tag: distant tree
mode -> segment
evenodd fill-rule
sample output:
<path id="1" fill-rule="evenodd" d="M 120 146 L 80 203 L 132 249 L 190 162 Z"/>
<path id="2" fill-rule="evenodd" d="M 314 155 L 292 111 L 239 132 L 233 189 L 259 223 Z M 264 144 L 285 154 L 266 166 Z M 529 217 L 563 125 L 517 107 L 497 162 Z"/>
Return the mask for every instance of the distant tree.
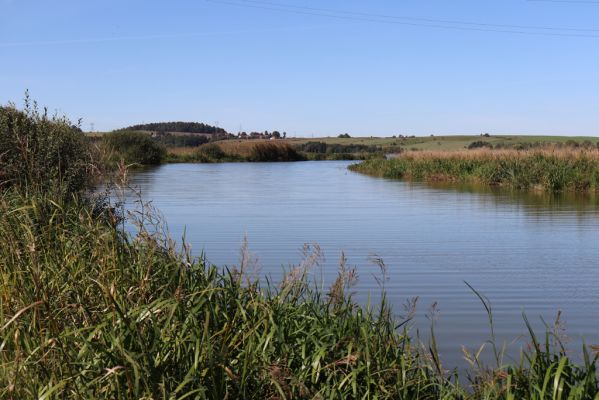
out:
<path id="1" fill-rule="evenodd" d="M 174 122 L 163 122 L 142 124 L 134 125 L 121 130 L 138 131 L 167 132 L 203 133 L 216 134 L 227 134 L 226 130 L 217 127 L 202 123 L 194 122 L 187 122 L 178 121 Z"/>
<path id="2" fill-rule="evenodd" d="M 119 131 L 106 134 L 103 137 L 103 142 L 107 147 L 115 152 L 114 156 L 122 159 L 127 163 L 134 163 L 146 165 L 160 164 L 166 153 L 164 146 L 158 143 L 147 134 L 141 132 L 131 131 Z"/>
<path id="3" fill-rule="evenodd" d="M 342 134 L 338 135 L 338 138 L 351 138 L 351 136 L 347 133 Z"/>
<path id="4" fill-rule="evenodd" d="M 595 146 L 590 140 L 586 140 L 582 142 L 581 147 L 585 148 L 586 149 L 590 149 L 595 147 Z"/>
<path id="5" fill-rule="evenodd" d="M 283 135 L 283 139 L 285 139 L 287 134 L 284 130 Z"/>
<path id="6" fill-rule="evenodd" d="M 281 137 L 281 136 L 280 132 L 279 132 L 275 130 L 275 131 L 272 132 L 272 137 L 277 138 L 275 139 L 280 139 Z"/>
<path id="7" fill-rule="evenodd" d="M 469 149 L 484 148 L 493 148 L 492 144 L 488 142 L 484 141 L 476 141 L 471 143 L 470 143 L 467 148 Z"/>

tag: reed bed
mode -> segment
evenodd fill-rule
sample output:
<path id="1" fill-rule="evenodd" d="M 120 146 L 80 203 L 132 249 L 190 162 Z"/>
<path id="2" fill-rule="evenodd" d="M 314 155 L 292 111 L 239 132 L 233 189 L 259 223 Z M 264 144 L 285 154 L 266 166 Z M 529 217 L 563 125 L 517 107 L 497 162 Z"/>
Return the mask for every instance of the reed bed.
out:
<path id="1" fill-rule="evenodd" d="M 203 258 L 192 258 L 185 246 L 178 250 L 161 227 L 160 221 L 147 205 L 131 216 L 141 231 L 132 237 L 122 231 L 120 217 L 113 208 L 91 207 L 89 201 L 75 200 L 60 202 L 42 194 L 25 196 L 8 190 L 0 200 L 0 234 L 6 241 L 0 249 L 0 338 L 0 398 L 15 399 L 41 398 L 110 399 L 145 398 L 181 399 L 186 398 L 222 399 L 226 398 L 277 399 L 305 398 L 508 399 L 591 398 L 599 393 L 595 368 L 596 358 L 585 351 L 585 365 L 574 365 L 549 333 L 543 342 L 531 331 L 530 349 L 522 354 L 520 365 L 505 365 L 496 347 L 497 366 L 485 366 L 475 354 L 465 353 L 472 366 L 469 383 L 462 385 L 455 370 L 446 370 L 436 350 L 434 333 L 426 344 L 411 336 L 408 320 L 395 317 L 384 295 L 380 304 L 360 306 L 352 300 L 351 291 L 357 275 L 342 256 L 337 280 L 328 288 L 319 288 L 309 280 L 309 272 L 318 256 L 318 247 L 307 247 L 305 260 L 289 271 L 281 282 L 261 284 L 249 274 L 246 256 L 237 268 L 221 269 L 207 264 Z"/>
<path id="2" fill-rule="evenodd" d="M 273 162 L 302 161 L 307 159 L 299 153 L 288 143 L 284 141 L 254 140 L 228 140 L 205 144 L 195 148 L 169 148 L 167 156 L 167 161 L 174 162 L 202 162 L 200 163 L 242 161 L 251 162 Z"/>
<path id="3" fill-rule="evenodd" d="M 514 189 L 531 189 L 551 192 L 568 191 L 582 192 L 587 191 L 596 191 L 599 187 L 599 149 L 543 148 L 525 151 L 511 150 L 493 150 L 483 149 L 453 152 L 408 152 L 387 160 L 371 160 L 349 167 L 354 171 L 381 177 L 414 181 L 472 183 L 506 187 Z"/>
<path id="4" fill-rule="evenodd" d="M 140 200 L 138 209 L 126 213 L 119 201 L 91 197 L 71 182 L 89 182 L 90 168 L 79 168 L 89 155 L 62 151 L 65 147 L 41 146 L 26 152 L 13 152 L 0 166 L 0 326 L 0 399 L 429 399 L 590 399 L 599 397 L 595 355 L 583 348 L 583 364 L 571 363 L 557 335 L 550 330 L 538 338 L 528 323 L 530 345 L 522 351 L 519 364 L 504 363 L 502 350 L 495 344 L 491 303 L 473 289 L 488 313 L 494 365 L 484 365 L 479 358 L 480 351 L 463 353 L 472 368 L 461 380 L 456 370 L 445 368 L 437 351 L 433 327 L 428 341 L 423 342 L 410 331 L 410 315 L 396 318 L 384 292 L 385 268 L 381 260 L 381 302 L 359 306 L 351 297 L 357 274 L 342 255 L 337 278 L 328 289 L 312 283 L 309 274 L 319 256 L 318 246 L 306 246 L 303 262 L 289 269 L 281 282 L 261 281 L 253 277 L 245 250 L 237 267 L 221 268 L 208 264 L 203 257 L 193 258 L 187 246 L 175 247 L 157 211 Z M 49 123 L 61 144 L 76 134 L 65 121 L 50 121 L 33 113 L 15 114 L 10 111 L 0 128 L 0 144 L 10 150 L 14 138 L 23 143 Z M 51 174 L 52 185 L 42 185 L 36 179 L 48 179 L 37 168 L 53 167 L 50 162 L 30 163 L 31 171 L 19 181 L 9 174 L 25 161 L 42 156 L 35 151 L 44 151 L 45 160 L 55 160 L 63 173 Z M 137 227 L 135 235 L 124 230 L 125 222 Z M 3 123 L 27 117 L 32 124 Z M 124 183 L 127 171 L 121 164 L 119 176 Z"/>

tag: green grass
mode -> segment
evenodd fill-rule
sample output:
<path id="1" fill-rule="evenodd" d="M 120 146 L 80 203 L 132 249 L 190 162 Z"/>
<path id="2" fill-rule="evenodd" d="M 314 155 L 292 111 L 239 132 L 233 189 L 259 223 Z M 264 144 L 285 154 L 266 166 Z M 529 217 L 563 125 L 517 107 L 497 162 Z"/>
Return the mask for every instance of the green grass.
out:
<path id="1" fill-rule="evenodd" d="M 482 140 L 486 141 L 494 145 L 511 146 L 542 144 L 546 145 L 553 144 L 564 144 L 569 141 L 575 141 L 580 144 L 587 140 L 596 145 L 599 141 L 599 137 L 592 137 L 578 136 L 574 137 L 566 136 L 513 135 L 492 135 L 488 137 L 477 135 L 448 135 L 446 136 L 423 136 L 411 138 L 367 137 L 338 138 L 334 137 L 314 138 L 305 138 L 288 139 L 294 143 L 301 144 L 313 141 L 317 141 L 324 142 L 328 144 L 343 144 L 347 145 L 356 144 L 360 144 L 370 146 L 400 146 L 406 150 L 449 151 L 456 151 L 466 149 L 471 142 Z"/>
<path id="2" fill-rule="evenodd" d="M 385 268 L 381 261 L 381 302 L 360 306 L 351 297 L 358 273 L 341 257 L 337 279 L 328 287 L 321 287 L 308 278 L 320 251 L 317 246 L 305 247 L 305 260 L 288 270 L 281 282 L 263 281 L 253 275 L 244 249 L 239 266 L 226 269 L 207 264 L 204 257 L 192 258 L 186 245 L 176 248 L 157 213 L 146 203 L 127 215 L 117 203 L 91 197 L 70 182 L 90 182 L 88 169 L 78 168 L 83 157 L 64 157 L 85 142 L 75 140 L 68 146 L 73 130 L 63 130 L 67 121 L 51 122 L 21 115 L 22 123 L 0 125 L 0 143 L 9 143 L 15 137 L 27 142 L 47 129 L 59 129 L 61 150 L 44 159 L 49 146 L 28 146 L 29 152 L 14 152 L 1 170 L 15 171 L 18 165 L 27 165 L 32 169 L 21 181 L 0 173 L 0 349 L 0 399 L 418 399 L 591 399 L 599 396 L 595 357 L 584 347 L 582 364 L 573 363 L 562 347 L 559 336 L 548 329 L 544 336 L 537 336 L 526 320 L 530 345 L 522 351 L 519 363 L 504 363 L 503 351 L 495 345 L 491 302 L 473 289 L 487 312 L 494 364 L 484 365 L 477 354 L 465 354 L 471 366 L 467 376 L 458 376 L 456 369 L 446 369 L 439 356 L 432 325 L 429 341 L 423 342 L 410 329 L 410 320 L 395 317 L 384 292 Z M 52 176 L 52 186 L 38 182 L 46 169 L 72 172 Z M 125 219 L 139 230 L 133 235 L 124 231 Z M 44 163 L 25 163 L 40 158 Z M 127 171 L 121 169 L 122 185 Z"/>
<path id="3" fill-rule="evenodd" d="M 582 192 L 599 190 L 599 150 L 541 150 L 518 151 L 512 150 L 473 150 L 458 152 L 412 152 L 387 160 L 371 160 L 350 166 L 351 170 L 371 175 L 394 179 L 403 179 L 415 181 L 470 183 L 505 187 L 515 189 L 531 189 L 552 192 L 567 191 Z"/>
<path id="4" fill-rule="evenodd" d="M 309 280 L 309 273 L 319 249 L 309 247 L 305 261 L 288 271 L 282 282 L 261 284 L 251 274 L 245 262 L 236 268 L 222 270 L 173 247 L 151 212 L 137 214 L 136 221 L 145 228 L 135 238 L 122 233 L 118 219 L 110 208 L 95 208 L 88 202 L 75 199 L 61 203 L 43 194 L 25 196 L 9 190 L 0 197 L 0 234 L 6 240 L 0 250 L 0 336 L 0 398 L 99 399 L 158 398 L 171 399 L 282 398 L 479 399 L 587 399 L 597 395 L 596 358 L 585 352 L 584 365 L 573 364 L 558 343 L 559 338 L 548 334 L 541 339 L 530 330 L 530 349 L 522 354 L 520 364 L 503 364 L 501 351 L 493 346 L 498 365 L 483 365 L 476 355 L 469 355 L 471 380 L 461 384 L 455 371 L 445 369 L 436 350 L 435 339 L 423 344 L 411 334 L 407 320 L 396 319 L 384 295 L 380 304 L 361 306 L 352 301 L 351 292 L 357 273 L 342 259 L 337 280 L 328 288 L 319 288 Z M 492 325 L 492 315 L 488 301 L 481 296 Z"/>

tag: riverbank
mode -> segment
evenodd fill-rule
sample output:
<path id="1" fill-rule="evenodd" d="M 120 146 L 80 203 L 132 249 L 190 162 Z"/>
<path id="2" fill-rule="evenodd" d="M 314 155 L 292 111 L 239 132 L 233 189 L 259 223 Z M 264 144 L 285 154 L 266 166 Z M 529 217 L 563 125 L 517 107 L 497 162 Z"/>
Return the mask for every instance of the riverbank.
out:
<path id="1" fill-rule="evenodd" d="M 567 191 L 580 192 L 599 190 L 599 149 L 567 149 L 547 148 L 524 151 L 510 150 L 471 150 L 455 152 L 408 152 L 389 160 L 370 160 L 350 166 L 351 171 L 387 178 L 414 181 L 470 183 L 526 190 L 540 190 L 550 192 Z"/>
<path id="2" fill-rule="evenodd" d="M 288 269 L 282 281 L 262 284 L 254 277 L 245 251 L 237 267 L 222 268 L 209 265 L 204 258 L 193 258 L 186 246 L 176 248 L 159 216 L 148 203 L 128 214 L 117 200 L 90 197 L 93 178 L 104 161 L 65 119 L 50 119 L 34 110 L 0 112 L 0 152 L 3 156 L 0 202 L 0 235 L 5 242 L 0 247 L 0 337 L 0 398 L 33 398 L 117 399 L 131 398 L 315 398 L 457 398 L 591 398 L 599 392 L 595 367 L 596 358 L 586 351 L 583 365 L 574 365 L 566 355 L 558 335 L 547 334 L 542 340 L 530 330 L 530 347 L 522 353 L 520 364 L 504 364 L 501 350 L 491 341 L 496 363 L 484 366 L 476 354 L 465 354 L 472 365 L 469 380 L 442 365 L 431 325 L 431 340 L 424 344 L 409 328 L 410 312 L 403 318 L 396 317 L 384 294 L 385 266 L 380 262 L 382 302 L 361 307 L 352 299 L 352 289 L 358 273 L 341 258 L 336 280 L 326 289 L 313 284 L 309 273 L 317 258 L 318 246 L 306 246 L 304 262 Z M 114 184 L 126 186 L 127 169 L 121 169 Z M 491 329 L 493 322 L 488 302 L 482 295 L 480 299 L 487 310 Z M 125 221 L 139 229 L 133 236 L 124 229 Z"/>
<path id="3" fill-rule="evenodd" d="M 383 158 L 385 152 L 398 151 L 401 149 L 388 146 L 341 144 L 328 144 L 324 142 L 317 142 L 295 143 L 289 140 L 223 140 L 195 147 L 167 147 L 164 161 L 168 163 L 200 163 L 223 162 L 269 162 L 339 160 L 364 160 L 372 158 Z"/>

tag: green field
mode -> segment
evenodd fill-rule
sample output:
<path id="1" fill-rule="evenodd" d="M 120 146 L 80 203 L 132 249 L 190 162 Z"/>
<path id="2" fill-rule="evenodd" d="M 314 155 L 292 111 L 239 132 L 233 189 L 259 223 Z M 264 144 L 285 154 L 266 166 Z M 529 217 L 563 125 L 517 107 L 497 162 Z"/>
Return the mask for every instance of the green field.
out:
<path id="1" fill-rule="evenodd" d="M 376 137 L 366 137 L 344 138 L 331 137 L 311 138 L 300 138 L 288 139 L 293 143 L 299 144 L 314 141 L 324 142 L 328 144 L 356 144 L 386 146 L 394 145 L 403 147 L 407 150 L 428 150 L 451 151 L 463 150 L 471 143 L 477 141 L 485 141 L 495 146 L 496 144 L 507 145 L 530 144 L 542 143 L 545 144 L 554 144 L 565 143 L 573 140 L 580 144 L 587 140 L 596 145 L 599 141 L 599 137 L 571 136 L 539 136 L 517 135 L 492 135 L 488 137 L 477 135 L 458 135 L 454 136 L 431 136 L 408 138 Z"/>

